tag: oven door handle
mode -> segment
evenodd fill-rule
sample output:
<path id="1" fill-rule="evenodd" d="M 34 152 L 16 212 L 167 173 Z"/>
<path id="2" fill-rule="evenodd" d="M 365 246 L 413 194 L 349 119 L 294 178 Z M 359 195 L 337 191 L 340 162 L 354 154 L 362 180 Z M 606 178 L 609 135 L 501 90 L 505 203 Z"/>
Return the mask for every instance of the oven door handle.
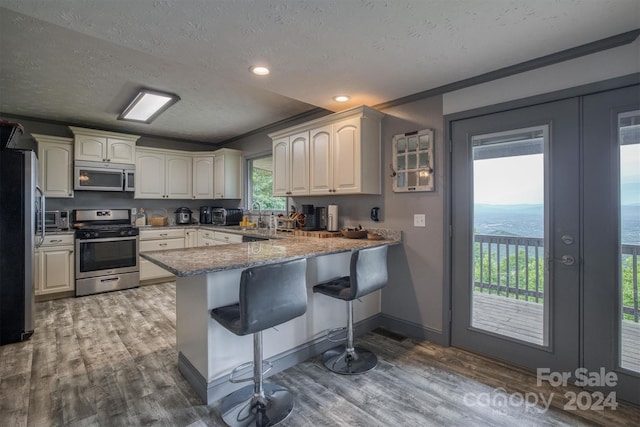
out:
<path id="1" fill-rule="evenodd" d="M 100 281 L 103 282 L 119 281 L 120 279 L 120 277 L 118 276 L 113 276 L 111 277 L 101 278 Z"/>
<path id="2" fill-rule="evenodd" d="M 124 237 L 112 237 L 93 239 L 82 239 L 76 238 L 77 243 L 87 243 L 116 241 L 120 241 L 137 240 L 139 236 L 128 236 Z"/>

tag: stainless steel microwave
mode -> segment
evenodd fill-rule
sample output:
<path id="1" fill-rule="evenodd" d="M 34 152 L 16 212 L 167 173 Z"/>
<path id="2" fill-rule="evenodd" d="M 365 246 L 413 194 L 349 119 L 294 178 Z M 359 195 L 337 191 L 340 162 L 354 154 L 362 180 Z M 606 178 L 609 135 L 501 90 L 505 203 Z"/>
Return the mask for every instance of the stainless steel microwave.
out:
<path id="1" fill-rule="evenodd" d="M 104 191 L 134 191 L 135 187 L 135 166 L 128 164 L 109 163 L 82 161 L 76 161 L 74 169 L 74 190 L 81 190 Z"/>

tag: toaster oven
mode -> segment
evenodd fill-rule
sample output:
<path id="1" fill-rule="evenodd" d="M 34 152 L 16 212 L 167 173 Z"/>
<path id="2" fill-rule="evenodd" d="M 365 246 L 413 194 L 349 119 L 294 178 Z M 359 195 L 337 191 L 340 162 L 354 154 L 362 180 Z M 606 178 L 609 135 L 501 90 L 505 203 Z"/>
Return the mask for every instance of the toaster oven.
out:
<path id="1" fill-rule="evenodd" d="M 46 231 L 65 231 L 69 229 L 69 211 L 65 210 L 51 210 L 44 212 L 44 223 Z"/>

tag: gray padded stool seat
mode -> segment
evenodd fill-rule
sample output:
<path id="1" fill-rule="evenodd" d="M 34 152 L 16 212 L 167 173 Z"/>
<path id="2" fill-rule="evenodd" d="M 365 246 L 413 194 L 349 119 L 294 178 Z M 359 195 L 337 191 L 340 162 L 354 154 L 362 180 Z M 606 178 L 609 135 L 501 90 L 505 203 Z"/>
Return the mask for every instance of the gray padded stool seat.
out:
<path id="1" fill-rule="evenodd" d="M 293 395 L 284 387 L 269 383 L 263 383 L 262 331 L 288 321 L 304 314 L 307 308 L 306 279 L 306 259 L 302 259 L 280 263 L 248 268 L 242 272 L 240 282 L 239 303 L 217 308 L 211 310 L 211 317 L 231 332 L 240 336 L 253 334 L 254 345 L 253 356 L 253 378 L 235 381 L 233 377 L 235 371 L 252 363 L 242 365 L 234 370 L 229 378 L 231 382 L 253 380 L 253 385 L 246 386 L 223 398 L 220 409 L 223 420 L 230 426 L 269 426 L 277 424 L 286 418 L 293 409 L 294 401 Z"/>
<path id="2" fill-rule="evenodd" d="M 377 364 L 377 358 L 374 353 L 360 346 L 354 347 L 353 342 L 353 300 L 383 288 L 388 281 L 387 262 L 387 246 L 380 246 L 354 251 L 351 256 L 350 269 L 350 275 L 313 286 L 313 292 L 322 294 L 347 301 L 346 345 L 340 345 L 326 351 L 323 355 L 323 363 L 329 370 L 341 374 L 357 374 L 366 372 L 374 368 Z M 330 331 L 329 340 L 334 331 Z"/>

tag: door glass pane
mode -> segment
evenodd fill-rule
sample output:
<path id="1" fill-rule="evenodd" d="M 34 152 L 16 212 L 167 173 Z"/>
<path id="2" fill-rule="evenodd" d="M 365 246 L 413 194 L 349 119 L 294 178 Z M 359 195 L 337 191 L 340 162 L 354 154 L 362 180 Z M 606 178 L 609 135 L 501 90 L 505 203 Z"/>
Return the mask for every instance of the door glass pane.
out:
<path id="1" fill-rule="evenodd" d="M 620 313 L 621 325 L 620 329 L 621 337 L 620 365 L 624 368 L 640 372 L 640 325 L 639 320 L 640 314 L 638 300 L 638 276 L 640 252 L 640 111 L 633 111 L 620 114 L 618 118 L 619 136 L 620 192 L 620 240 L 621 244 L 620 253 L 621 267 L 620 282 Z"/>
<path id="2" fill-rule="evenodd" d="M 547 201 L 546 159 L 548 127 L 542 126 L 477 136 L 472 138 L 473 154 L 473 222 L 474 232 L 472 245 L 474 275 L 471 290 L 472 309 L 471 326 L 498 335 L 539 345 L 548 345 L 548 280 L 544 259 L 547 252 L 545 246 Z"/>

